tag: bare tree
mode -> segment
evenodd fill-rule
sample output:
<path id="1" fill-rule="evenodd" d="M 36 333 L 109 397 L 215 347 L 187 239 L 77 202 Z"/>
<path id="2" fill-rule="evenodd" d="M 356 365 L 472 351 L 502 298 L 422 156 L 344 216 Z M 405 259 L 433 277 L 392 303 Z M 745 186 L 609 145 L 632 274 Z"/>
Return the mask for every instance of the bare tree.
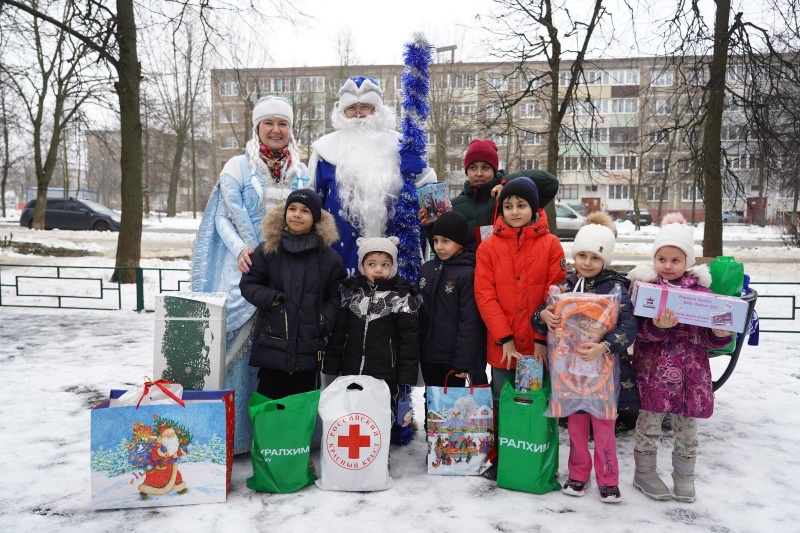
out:
<path id="1" fill-rule="evenodd" d="M 34 228 L 44 229 L 47 191 L 57 163 L 61 138 L 70 122 L 78 116 L 80 107 L 102 88 L 91 71 L 92 67 L 87 60 L 88 48 L 63 29 L 41 25 L 39 19 L 27 20 L 23 17 L 18 17 L 13 26 L 17 44 L 32 42 L 35 58 L 32 65 L 29 58 L 20 58 L 13 64 L 5 63 L 2 67 L 6 72 L 6 79 L 23 104 L 26 121 L 31 130 L 37 189 L 37 198 L 32 224 Z M 65 4 L 62 8 L 61 17 L 66 20 L 76 15 L 73 5 Z M 39 3 L 33 2 L 30 6 L 37 7 Z"/>
<path id="2" fill-rule="evenodd" d="M 516 93 L 503 104 L 505 109 L 511 108 L 527 97 L 541 95 L 545 98 L 549 122 L 547 134 L 547 172 L 557 176 L 560 147 L 559 137 L 565 115 L 572 107 L 580 85 L 585 82 L 582 75 L 585 63 L 595 31 L 608 14 L 601 0 L 594 0 L 589 10 L 582 10 L 579 14 L 587 14 L 583 18 L 563 4 L 557 4 L 549 0 L 538 0 L 534 2 L 523 0 L 494 0 L 501 8 L 494 18 L 498 26 L 491 29 L 493 34 L 502 39 L 500 43 L 496 43 L 495 52 L 499 57 L 513 61 L 518 75 L 528 80 L 527 87 Z M 538 75 L 531 75 L 525 63 L 543 57 L 546 61 L 549 71 Z M 548 220 L 551 231 L 555 233 L 556 225 L 555 208 L 552 204 L 548 208 Z M 568 70 L 562 71 L 562 63 L 565 57 L 572 57 Z M 564 43 L 562 39 L 575 42 L 575 49 Z M 540 31 L 530 31 L 532 26 Z"/>
<path id="3" fill-rule="evenodd" d="M 167 206 L 166 215 L 173 218 L 176 213 L 176 202 L 180 179 L 183 171 L 185 150 L 188 143 L 191 152 L 191 140 L 192 120 L 199 97 L 205 89 L 209 44 L 198 32 L 199 23 L 196 19 L 196 14 L 186 13 L 181 28 L 169 28 L 172 42 L 171 54 L 164 54 L 162 50 L 149 50 L 150 59 L 154 69 L 152 77 L 158 100 L 157 109 L 166 127 L 174 136 L 174 151 L 169 172 Z"/>

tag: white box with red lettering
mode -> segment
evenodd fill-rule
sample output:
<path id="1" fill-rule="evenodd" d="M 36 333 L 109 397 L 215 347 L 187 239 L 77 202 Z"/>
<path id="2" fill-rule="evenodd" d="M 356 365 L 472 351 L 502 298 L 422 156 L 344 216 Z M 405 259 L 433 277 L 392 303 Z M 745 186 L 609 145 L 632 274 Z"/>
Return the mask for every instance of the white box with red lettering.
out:
<path id="1" fill-rule="evenodd" d="M 738 333 L 743 332 L 747 324 L 748 303 L 740 298 L 729 296 L 725 296 L 675 287 L 641 282 L 636 280 L 631 293 L 631 299 L 634 305 L 634 315 L 639 317 L 652 318 L 657 317 L 663 309 L 668 308 L 674 312 L 679 323 L 694 325 Z"/>

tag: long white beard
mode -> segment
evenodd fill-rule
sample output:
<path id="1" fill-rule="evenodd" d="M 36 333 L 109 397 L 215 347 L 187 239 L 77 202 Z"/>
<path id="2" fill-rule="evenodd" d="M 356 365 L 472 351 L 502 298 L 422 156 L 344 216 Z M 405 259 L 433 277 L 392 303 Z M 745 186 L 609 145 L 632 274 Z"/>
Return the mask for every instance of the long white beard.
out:
<path id="1" fill-rule="evenodd" d="M 167 449 L 167 454 L 171 456 L 176 454 L 179 448 L 180 443 L 178 437 L 162 437 L 161 442 Z"/>
<path id="2" fill-rule="evenodd" d="M 363 118 L 347 119 L 338 113 L 332 124 L 340 131 L 339 152 L 336 159 L 336 180 L 339 198 L 343 207 L 340 215 L 353 225 L 363 237 L 381 237 L 385 235 L 386 223 L 389 218 L 394 216 L 394 208 L 402 186 L 402 177 L 399 171 L 398 137 L 393 130 L 396 118 L 392 109 L 382 105 L 374 115 Z"/>

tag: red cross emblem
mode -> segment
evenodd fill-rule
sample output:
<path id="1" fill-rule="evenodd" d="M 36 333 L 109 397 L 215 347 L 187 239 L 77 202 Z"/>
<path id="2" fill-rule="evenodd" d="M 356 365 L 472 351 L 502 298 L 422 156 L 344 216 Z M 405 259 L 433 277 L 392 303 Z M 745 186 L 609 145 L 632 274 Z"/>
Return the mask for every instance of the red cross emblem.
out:
<path id="1" fill-rule="evenodd" d="M 339 467 L 349 470 L 359 470 L 368 466 L 380 453 L 382 446 L 382 436 L 378 425 L 367 415 L 360 413 L 350 413 L 334 421 L 327 429 L 325 440 L 325 445 L 328 455 Z"/>
<path id="2" fill-rule="evenodd" d="M 360 435 L 360 424 L 351 424 L 349 427 L 349 432 L 347 436 L 338 435 L 338 446 L 348 448 L 348 459 L 358 459 L 360 455 L 360 448 L 370 446 L 370 437 L 367 435 L 364 436 Z"/>

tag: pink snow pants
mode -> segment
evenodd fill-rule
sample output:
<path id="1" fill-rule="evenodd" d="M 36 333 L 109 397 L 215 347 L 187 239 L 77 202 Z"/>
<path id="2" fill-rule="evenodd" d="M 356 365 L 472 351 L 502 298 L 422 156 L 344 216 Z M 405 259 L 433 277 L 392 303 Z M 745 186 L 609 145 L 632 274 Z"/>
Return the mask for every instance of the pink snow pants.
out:
<path id="1" fill-rule="evenodd" d="M 570 440 L 570 449 L 568 462 L 569 478 L 578 481 L 585 482 L 589 481 L 592 468 L 592 457 L 589 450 L 590 424 L 593 429 L 594 445 L 594 464 L 596 481 L 599 486 L 619 486 L 619 474 L 616 450 L 615 425 L 615 420 L 606 420 L 584 413 L 577 413 L 568 416 L 568 432 Z"/>

